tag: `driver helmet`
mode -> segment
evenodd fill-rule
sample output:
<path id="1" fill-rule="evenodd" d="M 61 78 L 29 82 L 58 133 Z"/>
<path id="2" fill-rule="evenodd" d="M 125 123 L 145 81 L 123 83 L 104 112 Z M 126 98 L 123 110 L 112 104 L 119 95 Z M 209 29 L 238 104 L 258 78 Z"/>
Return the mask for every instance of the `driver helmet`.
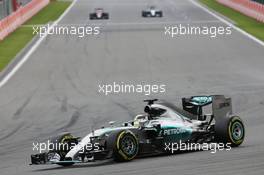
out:
<path id="1" fill-rule="evenodd" d="M 134 125 L 135 127 L 139 127 L 143 125 L 142 124 L 146 123 L 148 120 L 148 116 L 145 114 L 141 114 L 137 115 L 134 119 Z"/>

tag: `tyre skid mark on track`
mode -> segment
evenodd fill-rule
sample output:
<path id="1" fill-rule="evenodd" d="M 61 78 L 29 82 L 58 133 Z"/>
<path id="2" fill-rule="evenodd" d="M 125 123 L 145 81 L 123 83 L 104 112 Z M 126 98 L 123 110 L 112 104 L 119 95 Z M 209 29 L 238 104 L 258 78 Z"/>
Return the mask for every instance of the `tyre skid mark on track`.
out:
<path id="1" fill-rule="evenodd" d="M 17 64 L 13 67 L 11 71 L 7 73 L 5 77 L 0 81 L 0 88 L 4 86 L 9 80 L 20 68 L 30 57 L 35 51 L 38 47 L 44 40 L 47 36 L 47 32 L 43 37 L 38 39 L 36 43 L 30 49 Z M 57 25 L 71 9 L 75 4 L 77 1 L 78 0 L 74 0 L 70 6 L 64 12 L 59 18 L 58 20 L 53 23 L 49 30 L 53 29 L 55 25 Z"/>
<path id="2" fill-rule="evenodd" d="M 62 70 L 64 70 L 64 74 L 66 78 L 75 91 L 78 93 L 82 96 L 86 96 L 87 98 L 87 94 L 79 89 L 76 84 L 73 80 L 73 79 L 69 73 L 64 69 Z"/>
<path id="3" fill-rule="evenodd" d="M 82 112 L 80 112 L 89 106 L 87 105 L 86 105 L 79 107 L 73 105 L 68 103 L 68 107 L 69 106 L 74 109 L 75 109 L 72 114 L 70 119 L 67 124 L 66 124 L 58 129 L 57 128 L 55 132 L 58 132 L 65 131 L 76 124 L 79 120 L 82 114 Z"/>
<path id="4" fill-rule="evenodd" d="M 122 109 L 127 112 L 129 116 L 133 119 L 136 115 L 136 113 L 129 108 L 131 107 L 127 107 L 130 105 L 126 105 L 118 102 L 112 102 Z"/>
<path id="5" fill-rule="evenodd" d="M 26 99 L 22 104 L 15 112 L 12 118 L 12 119 L 16 120 L 20 118 L 22 113 L 29 104 L 31 101 L 33 97 L 37 91 L 38 90 L 34 90 L 34 92 L 27 98 Z"/>
<path id="6" fill-rule="evenodd" d="M 61 101 L 61 108 L 60 106 L 61 112 L 67 112 L 68 110 L 68 99 L 66 95 Z"/>
<path id="7" fill-rule="evenodd" d="M 5 135 L 1 137 L 0 138 L 1 142 L 2 141 L 9 138 L 10 137 L 15 134 L 24 127 L 25 123 L 23 122 L 22 122 L 15 127 L 15 128 Z"/>
<path id="8" fill-rule="evenodd" d="M 57 132 L 60 131 L 65 131 L 69 128 L 75 125 L 79 119 L 81 115 L 80 111 L 79 110 L 75 110 L 77 111 L 74 111 L 71 117 L 71 118 L 67 124 L 60 128 L 56 130 Z"/>

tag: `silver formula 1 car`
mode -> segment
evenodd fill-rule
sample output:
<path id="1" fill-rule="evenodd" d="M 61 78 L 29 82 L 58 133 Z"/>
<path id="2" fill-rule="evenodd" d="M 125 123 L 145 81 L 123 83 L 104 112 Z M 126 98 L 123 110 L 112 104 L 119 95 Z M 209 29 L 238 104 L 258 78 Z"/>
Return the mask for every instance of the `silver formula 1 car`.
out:
<path id="1" fill-rule="evenodd" d="M 134 120 L 117 125 L 110 121 L 110 127 L 101 128 L 93 131 L 81 139 L 75 137 L 69 133 L 64 133 L 51 139 L 52 147 L 45 153 L 31 155 L 31 164 L 56 164 L 66 166 L 78 163 L 88 163 L 86 162 L 108 159 L 113 159 L 116 161 L 128 161 L 144 155 L 149 155 L 167 153 L 171 153 L 169 149 L 165 149 L 171 144 L 180 143 L 197 143 L 195 144 L 214 143 L 218 144 L 222 143 L 234 147 L 238 146 L 243 142 L 245 134 L 245 130 L 243 122 L 240 117 L 232 113 L 231 98 L 227 98 L 222 95 L 213 95 L 209 96 L 194 96 L 187 98 L 182 98 L 182 106 L 178 107 L 170 103 L 161 102 L 161 103 L 156 102 L 158 99 L 150 100 L 145 100 L 147 104 L 144 109 L 144 113 L 136 115 Z M 211 113 L 205 115 L 205 111 L 211 111 Z M 60 145 L 55 147 L 54 145 Z"/>
<path id="2" fill-rule="evenodd" d="M 109 19 L 109 13 L 104 12 L 103 8 L 96 8 L 94 13 L 90 13 L 89 17 L 90 15 L 90 20 L 101 19 Z"/>
<path id="3" fill-rule="evenodd" d="M 147 9 L 142 11 L 142 17 L 162 17 L 163 16 L 163 12 L 161 10 L 157 9 L 156 8 L 155 6 L 151 6 Z"/>

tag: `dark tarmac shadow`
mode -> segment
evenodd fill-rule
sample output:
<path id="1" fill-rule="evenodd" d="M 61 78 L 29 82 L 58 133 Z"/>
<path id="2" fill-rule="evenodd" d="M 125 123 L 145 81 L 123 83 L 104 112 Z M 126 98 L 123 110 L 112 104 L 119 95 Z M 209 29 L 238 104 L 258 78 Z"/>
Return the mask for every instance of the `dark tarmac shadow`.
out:
<path id="1" fill-rule="evenodd" d="M 65 166 L 65 167 L 57 165 L 53 165 L 56 167 L 51 167 L 42 169 L 32 170 L 32 172 L 38 172 L 49 171 L 65 169 L 76 169 L 93 167 L 97 167 L 111 165 L 117 164 L 116 165 L 120 164 L 131 163 L 130 161 L 126 162 L 115 162 L 114 160 L 110 159 L 109 160 L 105 160 L 94 162 L 85 163 L 81 164 L 77 164 L 69 166 Z M 166 153 L 151 155 L 146 155 L 139 157 L 132 161 L 142 160 L 143 159 L 145 160 L 154 158 L 158 158 L 181 155 L 187 155 L 196 152 L 202 152 L 204 151 L 202 150 L 191 150 L 187 151 L 179 151 L 172 154 Z M 251 145 L 242 145 L 238 147 L 234 147 L 231 149 L 242 149 Z M 205 150 L 204 152 L 207 152 L 211 150 Z M 37 166 L 43 166 L 41 165 L 34 165 Z"/>

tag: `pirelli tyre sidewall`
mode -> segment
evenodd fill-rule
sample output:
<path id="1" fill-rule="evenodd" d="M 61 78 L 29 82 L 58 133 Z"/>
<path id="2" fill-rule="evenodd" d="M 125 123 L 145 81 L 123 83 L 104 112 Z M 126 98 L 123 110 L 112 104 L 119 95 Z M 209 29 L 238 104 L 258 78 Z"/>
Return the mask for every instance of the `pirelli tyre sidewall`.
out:
<path id="1" fill-rule="evenodd" d="M 114 135 L 116 136 L 114 140 L 115 140 L 113 147 L 113 157 L 115 161 L 120 162 L 129 161 L 133 159 L 137 156 L 139 148 L 139 145 L 138 140 L 135 134 L 129 130 L 125 130 L 121 131 Z"/>
<path id="2" fill-rule="evenodd" d="M 237 116 L 233 116 L 230 120 L 228 128 L 228 133 L 230 141 L 232 144 L 232 146 L 239 146 L 243 142 L 245 134 L 245 130 L 244 125 L 241 119 Z"/>
<path id="3" fill-rule="evenodd" d="M 232 147 L 236 147 L 243 143 L 245 135 L 245 129 L 244 124 L 240 117 L 238 116 L 230 116 L 232 117 L 225 118 L 221 121 L 217 123 L 216 121 L 216 125 L 215 127 L 216 131 L 216 134 L 218 142 L 229 143 L 230 143 Z"/>

